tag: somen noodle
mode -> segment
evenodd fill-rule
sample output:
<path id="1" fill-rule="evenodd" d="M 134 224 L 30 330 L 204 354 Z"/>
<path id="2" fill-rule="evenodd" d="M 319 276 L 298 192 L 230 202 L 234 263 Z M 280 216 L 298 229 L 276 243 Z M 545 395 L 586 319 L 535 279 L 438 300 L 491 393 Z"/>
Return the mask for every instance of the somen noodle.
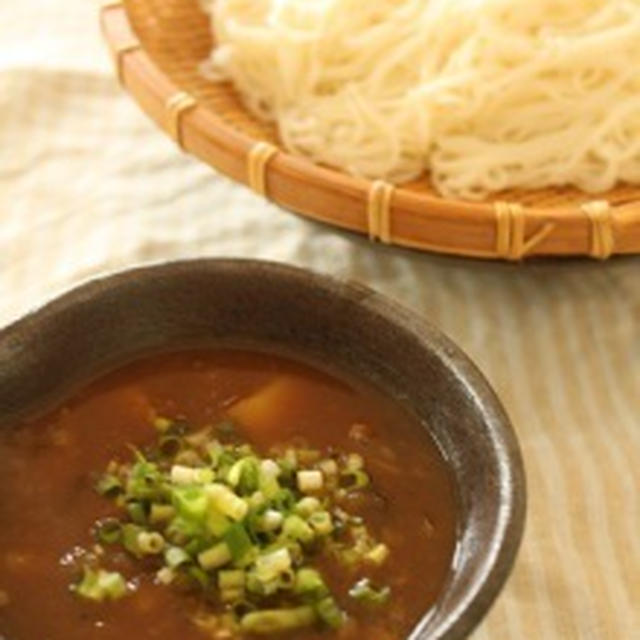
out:
<path id="1" fill-rule="evenodd" d="M 508 188 L 530 189 L 569 184 L 588 192 L 603 192 L 621 182 L 640 183 L 640 0 L 376 0 L 206 0 L 217 45 L 203 68 L 216 80 L 232 80 L 248 109 L 259 118 L 276 122 L 283 145 L 292 152 L 358 176 L 403 182 L 427 173 L 441 194 L 474 199 Z"/>

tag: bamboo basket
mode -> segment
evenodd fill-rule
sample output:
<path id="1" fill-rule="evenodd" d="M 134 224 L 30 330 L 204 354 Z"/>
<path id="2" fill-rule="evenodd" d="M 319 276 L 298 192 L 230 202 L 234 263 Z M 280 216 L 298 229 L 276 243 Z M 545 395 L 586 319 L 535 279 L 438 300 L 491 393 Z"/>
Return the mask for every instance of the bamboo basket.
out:
<path id="1" fill-rule="evenodd" d="M 198 64 L 208 56 L 212 45 L 208 18 L 199 8 L 196 0 L 124 0 L 104 3 L 100 22 L 121 84 L 131 93 L 143 110 L 187 152 L 284 207 L 314 219 L 369 236 L 370 240 L 442 253 L 492 259 L 519 260 L 532 255 L 586 255 L 603 260 L 614 254 L 640 253 L 640 187 L 621 186 L 596 200 L 574 189 L 550 189 L 527 192 L 507 192 L 494 199 L 481 202 L 448 201 L 430 188 L 426 179 L 395 187 L 386 183 L 355 178 L 333 169 L 318 166 L 279 148 L 275 128 L 258 121 L 245 110 L 230 84 L 214 84 L 199 76 Z"/>

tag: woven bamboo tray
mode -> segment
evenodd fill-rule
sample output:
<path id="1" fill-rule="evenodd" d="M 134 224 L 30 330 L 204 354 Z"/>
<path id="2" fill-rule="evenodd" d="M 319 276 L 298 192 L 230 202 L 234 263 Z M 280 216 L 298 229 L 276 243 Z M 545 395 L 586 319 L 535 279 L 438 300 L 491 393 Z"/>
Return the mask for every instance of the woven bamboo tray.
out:
<path id="1" fill-rule="evenodd" d="M 244 183 L 280 205 L 314 219 L 368 235 L 372 240 L 430 251 L 483 258 L 517 260 L 534 255 L 587 255 L 601 260 L 617 254 L 640 252 L 640 188 L 622 186 L 596 200 L 574 189 L 552 189 L 528 192 L 507 192 L 488 202 L 447 201 L 430 188 L 426 179 L 395 187 L 380 181 L 369 182 L 317 165 L 279 149 L 276 130 L 256 120 L 243 108 L 231 85 L 207 82 L 198 74 L 198 64 L 207 57 L 212 45 L 208 20 L 198 7 L 197 0 L 126 0 L 105 3 L 101 15 L 102 30 L 112 53 L 119 80 L 149 116 L 185 150 L 235 180 Z"/>

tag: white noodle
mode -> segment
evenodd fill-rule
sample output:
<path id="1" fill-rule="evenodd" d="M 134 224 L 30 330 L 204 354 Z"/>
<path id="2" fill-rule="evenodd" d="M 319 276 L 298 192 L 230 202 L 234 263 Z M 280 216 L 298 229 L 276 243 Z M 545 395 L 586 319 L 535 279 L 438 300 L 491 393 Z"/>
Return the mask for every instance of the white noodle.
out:
<path id="1" fill-rule="evenodd" d="M 205 68 L 216 79 L 231 79 L 248 107 L 258 117 L 276 122 L 283 142 L 290 151 L 359 176 L 404 182 L 427 172 L 439 191 L 448 196 L 476 199 L 507 188 L 529 189 L 570 184 L 588 192 L 602 192 L 619 182 L 640 183 L 640 0 L 275 0 L 204 0 L 218 44 Z"/>

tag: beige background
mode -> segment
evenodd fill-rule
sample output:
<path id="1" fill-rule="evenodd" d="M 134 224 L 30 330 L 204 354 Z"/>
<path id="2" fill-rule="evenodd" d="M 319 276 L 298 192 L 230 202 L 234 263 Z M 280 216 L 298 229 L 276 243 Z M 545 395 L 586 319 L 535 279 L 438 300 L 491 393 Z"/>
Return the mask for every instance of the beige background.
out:
<path id="1" fill-rule="evenodd" d="M 585 261 L 537 261 L 518 266 L 459 260 L 384 248 L 302 219 L 266 203 L 175 150 L 116 85 L 97 30 L 97 5 L 88 0 L 1 0 L 0 15 L 0 325 L 89 277 L 135 264 L 198 255 L 252 256 L 285 261 L 361 280 L 394 297 L 439 325 L 474 358 L 495 386 L 515 424 L 526 458 L 530 495 L 528 523 L 524 544 L 513 577 L 473 640 L 548 639 L 615 640 L 640 639 L 640 258 L 616 259 L 604 264 Z"/>

